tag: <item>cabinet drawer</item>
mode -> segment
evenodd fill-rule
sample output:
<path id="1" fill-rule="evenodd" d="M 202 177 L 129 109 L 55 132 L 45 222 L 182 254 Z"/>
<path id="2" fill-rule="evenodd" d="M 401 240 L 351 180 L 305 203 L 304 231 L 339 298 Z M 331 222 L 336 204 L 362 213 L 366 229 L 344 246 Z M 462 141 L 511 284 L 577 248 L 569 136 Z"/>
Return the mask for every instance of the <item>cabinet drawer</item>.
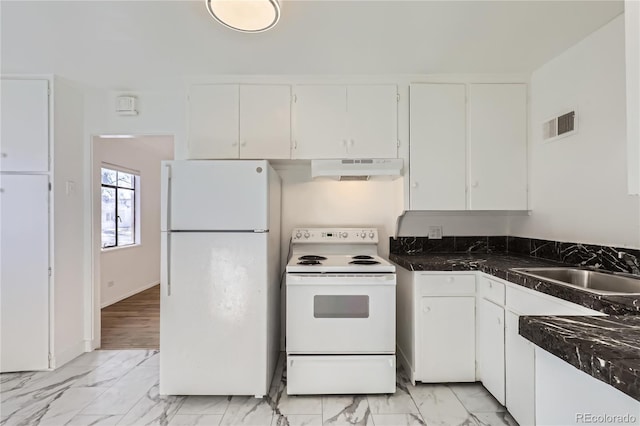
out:
<path id="1" fill-rule="evenodd" d="M 500 305 L 503 305 L 505 301 L 505 286 L 504 284 L 482 276 L 479 280 L 478 285 L 478 295 L 481 297 L 489 300 Z"/>
<path id="2" fill-rule="evenodd" d="M 417 294 L 422 295 L 471 295 L 475 295 L 475 275 L 455 274 L 434 274 L 418 273 L 416 276 Z"/>
<path id="3" fill-rule="evenodd" d="M 506 290 L 506 303 L 509 310 L 520 315 L 604 315 L 604 314 L 570 302 L 540 293 L 534 294 L 531 290 L 508 287 Z"/>

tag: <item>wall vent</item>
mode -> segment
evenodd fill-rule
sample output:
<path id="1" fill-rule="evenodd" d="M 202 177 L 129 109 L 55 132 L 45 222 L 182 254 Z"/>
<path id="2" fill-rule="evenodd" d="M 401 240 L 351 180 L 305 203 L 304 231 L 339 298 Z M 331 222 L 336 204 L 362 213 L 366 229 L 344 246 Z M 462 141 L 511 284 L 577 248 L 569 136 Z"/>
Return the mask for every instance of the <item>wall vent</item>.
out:
<path id="1" fill-rule="evenodd" d="M 551 141 L 572 135 L 577 132 L 576 110 L 572 108 L 572 110 L 552 118 L 542 123 L 543 129 L 543 141 Z"/>

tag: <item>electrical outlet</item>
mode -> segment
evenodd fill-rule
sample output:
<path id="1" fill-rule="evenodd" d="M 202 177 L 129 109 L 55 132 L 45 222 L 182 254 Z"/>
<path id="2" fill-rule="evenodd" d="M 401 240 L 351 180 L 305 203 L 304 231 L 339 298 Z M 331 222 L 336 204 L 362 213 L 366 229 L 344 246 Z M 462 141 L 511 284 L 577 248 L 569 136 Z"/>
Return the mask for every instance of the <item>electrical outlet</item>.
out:
<path id="1" fill-rule="evenodd" d="M 114 281 L 108 281 L 107 286 L 108 287 L 113 287 L 114 285 Z"/>
<path id="2" fill-rule="evenodd" d="M 429 230 L 428 237 L 430 239 L 442 239 L 442 226 L 429 226 Z"/>

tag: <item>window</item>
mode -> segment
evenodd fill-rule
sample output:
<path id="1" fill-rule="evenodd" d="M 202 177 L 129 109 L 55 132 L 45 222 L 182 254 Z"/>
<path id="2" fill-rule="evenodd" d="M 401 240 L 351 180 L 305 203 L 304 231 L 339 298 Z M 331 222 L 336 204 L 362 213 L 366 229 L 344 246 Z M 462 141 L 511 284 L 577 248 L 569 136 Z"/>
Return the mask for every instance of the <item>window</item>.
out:
<path id="1" fill-rule="evenodd" d="M 134 174 L 106 168 L 101 168 L 101 206 L 102 248 L 118 247 L 136 244 L 136 187 L 140 177 Z"/>

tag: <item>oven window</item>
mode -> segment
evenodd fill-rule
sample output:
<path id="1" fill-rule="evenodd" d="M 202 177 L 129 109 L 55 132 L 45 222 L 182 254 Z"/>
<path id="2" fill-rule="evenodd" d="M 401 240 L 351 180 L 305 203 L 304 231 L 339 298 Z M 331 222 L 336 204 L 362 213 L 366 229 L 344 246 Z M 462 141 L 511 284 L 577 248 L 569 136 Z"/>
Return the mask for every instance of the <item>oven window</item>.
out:
<path id="1" fill-rule="evenodd" d="M 369 318 L 369 295 L 316 295 L 314 298 L 314 318 Z"/>

